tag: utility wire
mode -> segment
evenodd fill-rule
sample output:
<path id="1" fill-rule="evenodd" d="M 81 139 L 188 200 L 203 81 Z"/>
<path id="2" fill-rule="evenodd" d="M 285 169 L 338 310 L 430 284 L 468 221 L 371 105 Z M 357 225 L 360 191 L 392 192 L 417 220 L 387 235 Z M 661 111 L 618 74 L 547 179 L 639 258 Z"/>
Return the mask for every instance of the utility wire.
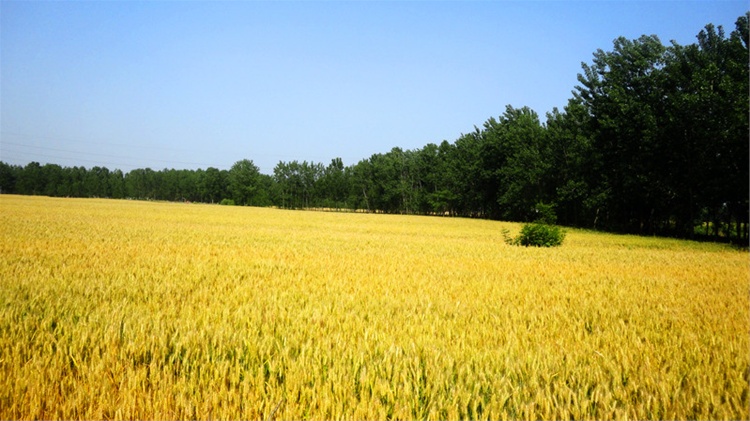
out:
<path id="1" fill-rule="evenodd" d="M 158 150 L 185 153 L 185 149 L 172 148 L 150 145 L 126 144 L 87 141 L 83 140 L 61 137 L 31 135 L 12 131 L 0 130 L 0 161 L 6 159 L 4 152 L 28 156 L 49 158 L 59 160 L 91 163 L 123 169 L 125 167 L 133 169 L 169 164 L 173 167 L 186 166 L 194 166 L 205 169 L 210 167 L 221 168 L 223 165 L 152 158 L 137 158 L 130 156 L 78 151 L 53 147 L 22 143 L 24 138 L 30 141 L 41 140 L 88 145 L 104 146 L 142 151 L 147 150 Z M 301 159 L 297 156 L 285 154 L 269 154 L 255 153 L 247 159 L 260 158 L 276 158 L 287 162 L 292 161 L 305 161 L 316 162 L 314 160 L 325 164 L 325 159 L 321 157 L 307 157 L 307 159 Z M 36 149 L 43 152 L 19 150 L 15 148 L 8 149 L 7 146 Z M 126 163 L 122 163 L 123 160 L 133 162 L 160 163 L 155 165 L 149 165 Z M 269 174 L 273 174 L 273 168 L 265 167 L 260 167 L 261 171 Z M 21 142 L 1 140 L 8 137 L 21 139 Z M 52 154 L 48 152 L 58 152 L 66 154 L 73 154 L 73 156 L 62 156 L 58 154 Z M 96 157 L 109 158 L 105 160 L 95 160 Z M 237 152 L 238 157 L 245 154 Z"/>

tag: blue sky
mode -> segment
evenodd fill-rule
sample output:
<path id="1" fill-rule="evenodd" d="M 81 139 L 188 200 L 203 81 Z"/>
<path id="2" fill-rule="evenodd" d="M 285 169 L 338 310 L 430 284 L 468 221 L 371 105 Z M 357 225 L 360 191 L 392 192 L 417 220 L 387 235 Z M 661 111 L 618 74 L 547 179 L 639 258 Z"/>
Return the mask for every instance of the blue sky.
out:
<path id="1" fill-rule="evenodd" d="M 727 34 L 733 30 L 735 19 L 749 9 L 748 1 L 496 1 L 440 2 L 418 1 L 325 2 L 93 1 L 34 2 L 0 1 L 0 161 L 21 165 L 33 161 L 90 167 L 98 165 L 127 171 L 137 168 L 229 168 L 237 159 L 252 159 L 268 175 L 279 161 L 305 160 L 326 163 L 338 156 L 348 165 L 396 146 L 409 150 L 456 138 L 504 111 L 506 105 L 531 107 L 543 118 L 554 107 L 562 108 L 570 97 L 583 61 L 589 64 L 596 49 L 610 50 L 615 37 L 636 38 L 643 34 L 656 34 L 666 45 L 672 40 L 688 45 L 708 22 L 724 26 Z"/>

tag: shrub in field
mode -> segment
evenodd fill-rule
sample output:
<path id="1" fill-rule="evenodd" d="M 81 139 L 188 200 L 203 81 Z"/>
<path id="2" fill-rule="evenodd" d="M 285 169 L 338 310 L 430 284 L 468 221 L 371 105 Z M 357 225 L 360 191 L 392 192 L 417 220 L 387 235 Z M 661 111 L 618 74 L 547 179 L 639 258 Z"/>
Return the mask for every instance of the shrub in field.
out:
<path id="1" fill-rule="evenodd" d="M 226 199 L 226 198 L 221 200 L 220 205 L 224 205 L 233 206 L 235 205 L 235 201 L 232 199 Z"/>
<path id="2" fill-rule="evenodd" d="M 511 238 L 508 234 L 507 230 L 503 232 L 506 243 L 513 245 L 547 247 L 560 246 L 565 238 L 565 232 L 560 227 L 541 223 L 533 223 L 524 225 L 519 235 L 515 238 Z"/>

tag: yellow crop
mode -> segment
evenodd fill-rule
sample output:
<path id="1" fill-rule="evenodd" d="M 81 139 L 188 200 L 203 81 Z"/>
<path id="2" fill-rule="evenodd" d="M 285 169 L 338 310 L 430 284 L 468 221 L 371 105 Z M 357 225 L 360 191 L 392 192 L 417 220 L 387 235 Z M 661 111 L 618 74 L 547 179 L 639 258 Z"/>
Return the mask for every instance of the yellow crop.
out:
<path id="1" fill-rule="evenodd" d="M 295 211 L 206 205 L 7 196 L 0 197 L 0 419 L 390 419 L 737 419 L 749 417 L 750 335 L 750 288 L 747 253 L 720 245 L 569 230 L 564 245 L 553 250 L 505 245 L 501 229 L 519 232 L 517 224 L 451 218 Z"/>

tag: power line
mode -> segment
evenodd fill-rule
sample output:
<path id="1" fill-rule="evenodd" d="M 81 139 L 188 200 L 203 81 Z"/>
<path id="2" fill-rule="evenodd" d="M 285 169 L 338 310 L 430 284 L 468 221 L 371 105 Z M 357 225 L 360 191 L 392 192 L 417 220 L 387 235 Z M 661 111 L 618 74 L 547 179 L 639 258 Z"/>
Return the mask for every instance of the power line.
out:
<path id="1" fill-rule="evenodd" d="M 149 168 L 154 169 L 155 166 L 118 162 L 89 159 L 76 157 L 74 158 L 57 155 L 52 155 L 44 153 L 23 151 L 10 151 L 15 154 L 19 154 L 26 159 L 16 159 L 12 161 L 24 161 L 27 163 L 35 161 L 45 161 L 39 158 L 45 158 L 50 160 L 46 163 L 64 166 L 70 166 L 61 164 L 59 162 L 70 161 L 89 163 L 93 166 L 103 166 L 109 169 L 117 169 L 129 171 L 136 169 L 142 169 Z M 262 173 L 273 174 L 273 168 L 263 167 L 259 167 Z M 205 169 L 210 167 L 219 168 L 219 166 L 208 165 L 198 168 Z M 172 166 L 172 168 L 156 168 L 157 171 L 163 169 L 183 169 Z M 11 161 L 4 157 L 0 157 L 0 161 Z"/>
<path id="2" fill-rule="evenodd" d="M 54 141 L 72 143 L 101 146 L 107 146 L 131 149 L 142 150 L 148 149 L 153 150 L 158 150 L 176 152 L 186 152 L 186 149 L 173 148 L 150 145 L 126 144 L 103 142 L 97 142 L 61 137 L 44 136 L 38 135 L 33 135 L 10 131 L 0 130 L 0 134 L 14 136 L 31 140 L 37 140 L 37 139 Z M 305 159 L 297 156 L 286 154 L 253 153 L 253 156 L 259 157 L 288 159 L 297 160 L 313 160 L 311 159 L 323 160 L 330 159 L 318 156 L 309 156 Z M 246 151 L 240 151 L 236 150 L 231 152 L 238 156 L 246 155 Z M 195 149 L 188 152 L 193 152 L 200 153 L 201 151 Z M 0 140 L 0 146 L 5 143 L 11 144 L 6 142 Z M 23 146 L 33 146 L 27 145 L 23 144 Z"/>
<path id="3" fill-rule="evenodd" d="M 128 156 L 91 152 L 86 152 L 32 144 L 0 140 L 0 152 L 7 152 L 62 160 L 110 165 L 117 167 L 128 167 L 132 169 L 160 165 L 152 163 L 169 164 L 174 167 L 179 166 L 192 166 L 204 168 L 213 167 L 220 168 L 224 165 L 218 165 L 199 162 L 192 162 L 153 158 Z M 40 140 L 110 147 L 141 151 L 146 150 L 155 150 L 185 153 L 186 152 L 200 153 L 200 151 L 171 148 L 149 145 L 123 144 L 104 142 L 95 142 L 63 137 L 44 136 L 34 135 L 4 130 L 0 130 L 1 137 L 14 137 L 21 141 L 26 140 L 32 141 Z M 285 161 L 296 161 L 325 162 L 327 158 L 308 156 L 304 158 L 295 155 L 283 154 L 274 154 L 254 153 L 248 158 L 273 158 Z M 38 150 L 43 152 L 30 151 L 8 150 L 7 145 Z M 149 165 L 126 163 L 121 163 L 124 159 L 128 162 L 138 161 L 153 164 Z M 265 167 L 260 167 L 262 172 L 273 173 L 273 168 Z M 48 153 L 57 152 L 75 155 L 71 157 Z M 99 160 L 89 159 L 85 157 L 100 157 L 107 158 L 107 160 Z M 247 154 L 237 152 L 238 157 Z M 109 159 L 118 161 L 114 162 Z"/>
<path id="4" fill-rule="evenodd" d="M 95 160 L 83 158 L 76 158 L 64 157 L 57 155 L 51 155 L 37 152 L 15 151 L 10 151 L 16 154 L 27 157 L 24 159 L 15 159 L 15 161 L 21 160 L 26 162 L 43 161 L 44 160 L 39 158 L 46 158 L 51 160 L 50 164 L 60 165 L 59 162 L 75 160 L 77 162 L 96 164 L 92 166 L 104 166 L 115 169 L 136 169 L 140 166 L 131 164 L 119 163 L 108 161 Z M 6 161 L 7 157 L 3 157 L 1 160 Z"/>
<path id="5" fill-rule="evenodd" d="M 90 145 L 119 147 L 130 148 L 146 149 L 161 150 L 177 152 L 181 151 L 181 149 L 169 148 L 158 146 L 151 144 L 147 145 L 135 144 L 122 144 L 97 141 L 89 141 L 64 137 L 57 137 L 41 135 L 33 135 L 10 131 L 0 130 L 0 134 L 5 135 L 15 136 L 28 139 L 33 139 L 57 141 Z"/>
<path id="6" fill-rule="evenodd" d="M 10 142 L 3 142 L 3 145 L 8 145 L 39 149 L 50 151 L 69 153 L 80 155 L 85 155 L 98 156 L 118 159 L 122 158 L 131 159 L 136 159 L 131 157 L 125 157 L 117 155 L 104 154 L 89 152 L 72 151 L 63 149 L 32 145 L 27 145 Z M 145 158 L 146 161 L 173 163 L 186 165 L 209 166 L 213 166 L 203 163 L 188 162 L 169 160 L 164 160 L 152 158 Z"/>

